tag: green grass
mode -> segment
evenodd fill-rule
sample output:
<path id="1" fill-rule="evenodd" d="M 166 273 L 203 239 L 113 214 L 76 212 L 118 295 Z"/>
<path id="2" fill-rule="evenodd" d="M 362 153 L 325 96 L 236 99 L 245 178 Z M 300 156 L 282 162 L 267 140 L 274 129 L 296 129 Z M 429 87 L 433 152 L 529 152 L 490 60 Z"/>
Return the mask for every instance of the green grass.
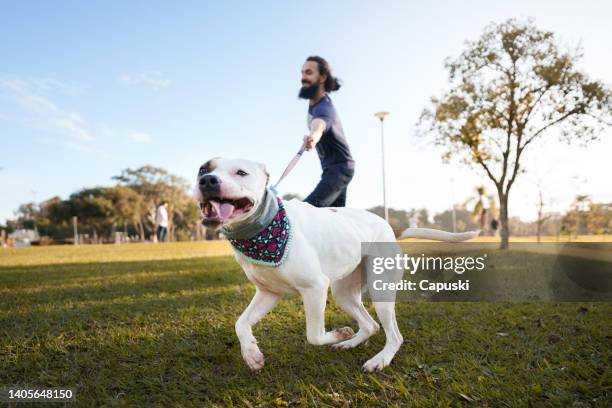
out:
<path id="1" fill-rule="evenodd" d="M 367 374 L 360 372 L 361 365 L 383 347 L 384 335 L 380 332 L 366 344 L 349 351 L 309 345 L 306 341 L 304 316 L 300 298 L 286 298 L 253 330 L 267 361 L 262 373 L 251 373 L 242 360 L 233 325 L 254 292 L 222 241 L 157 245 L 96 246 L 0 249 L 0 386 L 77 387 L 77 406 L 288 406 L 455 406 L 459 405 L 504 406 L 548 405 L 553 406 L 606 406 L 611 403 L 612 309 L 611 303 L 445 303 L 421 302 L 397 304 L 398 323 L 406 341 L 390 367 L 381 373 Z M 328 328 L 355 324 L 329 299 L 326 319 Z"/>

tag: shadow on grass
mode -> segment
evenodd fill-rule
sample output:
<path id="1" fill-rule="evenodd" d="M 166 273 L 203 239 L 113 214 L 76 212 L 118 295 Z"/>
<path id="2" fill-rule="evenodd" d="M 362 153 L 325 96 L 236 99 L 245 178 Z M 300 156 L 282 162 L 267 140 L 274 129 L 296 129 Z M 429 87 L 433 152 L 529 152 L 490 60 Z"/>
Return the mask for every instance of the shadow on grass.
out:
<path id="1" fill-rule="evenodd" d="M 384 347 L 384 334 L 378 333 L 368 343 L 350 351 L 307 345 L 303 309 L 300 298 L 285 299 L 253 329 L 267 361 L 261 374 L 251 373 L 243 362 L 233 324 L 249 302 L 254 290 L 230 256 L 146 262 L 121 262 L 102 264 L 58 265 L 0 269 L 0 384 L 77 387 L 78 406 L 120 405 L 137 406 L 208 406 L 212 403 L 244 405 L 314 405 L 445 405 L 465 403 L 466 397 L 494 407 L 500 399 L 526 405 L 527 401 L 567 406 L 574 401 L 604 401 L 609 392 L 604 379 L 612 357 L 609 344 L 610 303 L 589 304 L 519 303 L 443 303 L 417 302 L 397 304 L 398 323 L 406 342 L 391 365 L 381 374 L 361 374 L 361 365 Z M 330 301 L 326 313 L 327 328 L 356 325 Z"/>
<path id="2" fill-rule="evenodd" d="M 0 269 L 0 311 L 22 313 L 33 307 L 59 307 L 63 304 L 73 305 L 78 302 L 111 301 L 118 298 L 129 297 L 139 297 L 162 292 L 167 293 L 244 283 L 246 279 L 238 266 L 231 257 L 217 257 L 145 262 L 123 262 L 100 264 L 84 264 L 61 266 L 53 266 L 52 270 L 44 266 Z"/>
<path id="3" fill-rule="evenodd" d="M 79 279 L 84 280 L 94 279 L 102 277 L 111 278 L 137 272 L 151 272 L 173 270 L 189 270 L 205 272 L 222 266 L 234 270 L 240 270 L 232 256 L 213 256 L 163 260 L 145 261 L 132 261 L 54 264 L 29 266 L 0 266 L 0 288 L 10 288 L 14 287 L 21 288 L 38 286 L 42 284 L 60 284 Z"/>
<path id="4" fill-rule="evenodd" d="M 331 372 L 342 372 L 343 377 L 358 371 L 362 363 L 382 348 L 383 337 L 378 338 L 368 348 L 355 351 L 339 351 L 307 344 L 301 301 L 296 298 L 283 300 L 276 310 L 254 330 L 267 359 L 266 371 L 253 374 L 243 362 L 234 329 L 236 319 L 249 303 L 253 290 L 249 287 L 238 293 L 232 289 L 211 288 L 211 292 L 165 299 L 139 299 L 128 305 L 120 303 L 59 312 L 31 314 L 27 317 L 0 322 L 4 340 L 0 350 L 7 358 L 4 364 L 0 363 L 0 384 L 43 384 L 47 386 L 76 386 L 79 405 L 95 405 L 123 399 L 137 405 L 189 403 L 206 403 L 223 401 L 226 397 L 253 400 L 260 390 L 280 387 L 297 393 L 304 384 L 315 384 L 322 389 L 329 380 L 323 378 Z M 334 316 L 328 319 L 328 325 L 335 327 L 347 325 L 350 321 L 331 306 Z M 18 330 L 23 336 L 14 336 Z"/>
<path id="5" fill-rule="evenodd" d="M 44 266 L 0 269 L 0 286 L 2 293 L 0 300 L 0 331 L 13 339 L 30 337 L 38 332 L 58 333 L 70 328 L 82 329 L 76 322 L 86 323 L 92 321 L 105 325 L 119 321 L 128 321 L 148 315 L 163 314 L 171 315 L 181 309 L 191 307 L 215 307 L 215 296 L 223 297 L 236 291 L 235 286 L 245 284 L 247 280 L 232 257 L 217 257 L 145 262 L 120 262 L 103 264 L 54 265 L 51 270 Z M 45 271 L 50 274 L 51 278 L 45 276 Z"/>
<path id="6" fill-rule="evenodd" d="M 212 403 L 274 405 L 277 398 L 297 405 L 310 406 L 312 401 L 338 406 L 344 397 L 355 403 L 381 405 L 413 401 L 437 403 L 463 400 L 462 394 L 493 404 L 499 399 L 525 401 L 532 396 L 536 402 L 598 399 L 606 393 L 597 380 L 604 377 L 608 352 L 605 347 L 605 314 L 611 310 L 605 304 L 581 306 L 576 305 L 486 304 L 440 304 L 424 303 L 398 305 L 399 325 L 406 340 L 391 366 L 379 374 L 362 374 L 361 365 L 384 347 L 384 336 L 380 332 L 366 344 L 352 350 L 339 350 L 307 344 L 304 333 L 304 319 L 299 298 L 285 299 L 253 331 L 266 358 L 266 366 L 261 373 L 251 373 L 242 360 L 239 343 L 232 329 L 235 319 L 248 303 L 252 290 L 241 294 L 213 295 L 195 309 L 183 304 L 142 301 L 138 307 L 160 310 L 168 306 L 167 314 L 154 314 L 142 321 L 129 321 L 129 310 L 108 321 L 109 327 L 89 326 L 72 337 L 68 334 L 45 338 L 45 331 L 37 329 L 38 341 L 26 345 L 14 344 L 4 363 L 0 363 L 0 382 L 11 384 L 38 384 L 48 386 L 76 386 L 79 406 L 124 403 L 141 406 L 208 405 Z M 334 305 L 329 305 L 327 327 L 340 327 L 350 322 Z M 528 385 L 535 382 L 542 385 L 546 395 Z M 578 307 L 589 308 L 577 314 Z"/>

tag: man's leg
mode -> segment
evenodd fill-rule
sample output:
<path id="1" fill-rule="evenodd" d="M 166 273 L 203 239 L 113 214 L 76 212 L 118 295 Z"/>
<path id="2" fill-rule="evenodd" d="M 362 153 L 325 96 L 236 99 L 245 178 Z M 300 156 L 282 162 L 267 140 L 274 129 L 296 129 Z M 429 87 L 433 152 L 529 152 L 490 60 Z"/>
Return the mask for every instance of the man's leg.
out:
<path id="1" fill-rule="evenodd" d="M 352 169 L 333 168 L 324 171 L 321 179 L 313 191 L 304 201 L 309 203 L 317 207 L 344 206 L 346 199 L 346 187 L 351 180 L 354 172 Z M 335 202 L 340 198 L 341 205 L 335 205 Z"/>
<path id="2" fill-rule="evenodd" d="M 348 185 L 352 179 L 354 174 L 354 169 L 340 169 L 340 180 L 344 185 L 337 197 L 335 201 L 329 207 L 346 207 L 346 201 L 347 191 Z"/>
<path id="3" fill-rule="evenodd" d="M 304 201 L 307 202 L 316 207 L 327 207 L 336 199 L 340 191 L 337 185 L 336 177 L 332 171 L 324 171 L 321 179 L 315 188 Z"/>
<path id="4" fill-rule="evenodd" d="M 347 187 L 344 187 L 336 199 L 330 206 L 331 207 L 346 207 L 346 203 Z"/>
<path id="5" fill-rule="evenodd" d="M 161 235 L 162 237 L 161 239 L 164 243 L 167 239 L 168 228 L 166 227 L 162 227 L 162 230 Z"/>

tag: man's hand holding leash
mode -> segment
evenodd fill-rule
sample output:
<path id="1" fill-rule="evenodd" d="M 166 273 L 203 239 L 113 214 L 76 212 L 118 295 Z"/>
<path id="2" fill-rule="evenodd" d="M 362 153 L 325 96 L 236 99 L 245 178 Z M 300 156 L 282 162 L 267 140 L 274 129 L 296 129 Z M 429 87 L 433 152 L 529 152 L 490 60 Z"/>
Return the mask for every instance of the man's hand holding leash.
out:
<path id="1" fill-rule="evenodd" d="M 305 149 L 307 152 L 313 149 L 319 141 L 322 136 L 324 131 L 325 131 L 326 125 L 324 121 L 320 119 L 314 119 L 311 124 L 311 131 L 310 135 L 305 135 L 303 140 Z"/>
<path id="2" fill-rule="evenodd" d="M 316 119 L 312 121 L 311 128 L 311 135 L 305 135 L 303 139 L 303 143 L 300 149 L 294 158 L 292 159 L 279 179 L 271 188 L 275 193 L 277 193 L 276 189 L 278 185 L 291 171 L 295 166 L 301 157 L 304 151 L 309 151 L 313 149 L 316 145 L 322 136 L 326 126 L 324 121 L 320 119 Z"/>
<path id="3" fill-rule="evenodd" d="M 310 135 L 305 135 L 303 140 L 304 144 L 304 148 L 306 151 L 310 151 L 311 150 L 316 146 L 316 142 L 314 140 Z"/>

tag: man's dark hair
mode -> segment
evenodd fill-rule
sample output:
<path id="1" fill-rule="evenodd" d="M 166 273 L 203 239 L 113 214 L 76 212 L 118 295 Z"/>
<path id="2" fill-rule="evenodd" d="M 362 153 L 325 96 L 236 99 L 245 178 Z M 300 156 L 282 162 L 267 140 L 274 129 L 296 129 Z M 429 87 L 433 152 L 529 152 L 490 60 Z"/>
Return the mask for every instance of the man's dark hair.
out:
<path id="1" fill-rule="evenodd" d="M 325 92 L 331 92 L 339 90 L 341 86 L 340 80 L 331 74 L 331 70 L 327 61 L 323 58 L 319 56 L 310 56 L 305 60 L 308 61 L 317 62 L 319 73 L 321 75 L 327 75 L 327 78 L 324 84 Z"/>

